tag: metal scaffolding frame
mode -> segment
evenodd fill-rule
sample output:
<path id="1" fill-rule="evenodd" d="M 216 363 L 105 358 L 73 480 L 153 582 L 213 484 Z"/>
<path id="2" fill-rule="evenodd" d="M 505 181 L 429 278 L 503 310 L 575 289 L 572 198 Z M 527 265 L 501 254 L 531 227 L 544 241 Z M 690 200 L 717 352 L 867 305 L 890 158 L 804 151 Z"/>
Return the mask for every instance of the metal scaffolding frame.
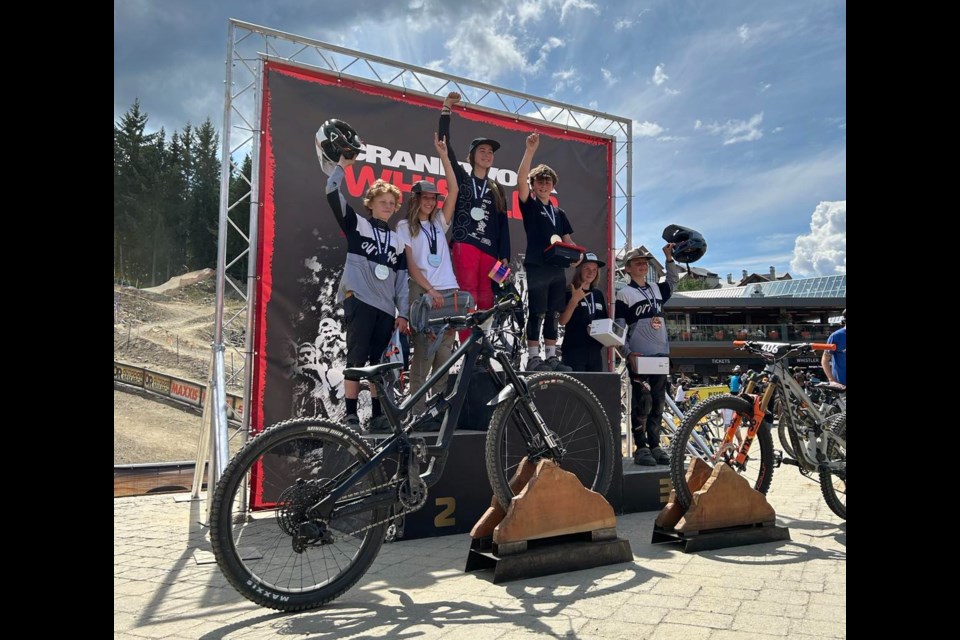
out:
<path id="1" fill-rule="evenodd" d="M 228 28 L 222 131 L 221 174 L 214 343 L 192 495 L 199 497 L 204 468 L 209 453 L 207 518 L 209 522 L 210 496 L 228 461 L 226 385 L 243 378 L 243 416 L 239 437 L 244 438 L 249 431 L 257 257 L 256 253 L 259 212 L 259 156 L 263 132 L 260 128 L 263 64 L 268 60 L 324 71 L 347 79 L 382 85 L 405 93 L 442 98 L 451 90 L 460 92 L 463 106 L 537 124 L 549 124 L 563 129 L 608 137 L 613 141 L 614 165 L 611 180 L 612 208 L 614 216 L 607 259 L 610 288 L 613 284 L 616 259 L 632 246 L 632 120 L 507 89 L 418 66 L 407 64 L 230 18 Z M 248 153 L 252 159 L 252 176 L 243 176 L 250 189 L 231 202 L 229 188 L 231 175 L 241 175 L 242 161 Z M 224 297 L 228 286 L 243 300 L 243 308 L 224 319 Z M 241 367 L 225 380 L 224 354 L 228 350 L 240 357 Z M 237 282 L 226 271 L 243 258 L 247 260 L 246 283 Z M 238 205 L 248 200 L 248 234 L 244 234 L 237 222 L 244 208 Z M 243 246 L 235 256 L 227 255 L 228 247 Z M 230 242 L 235 234 L 241 242 Z"/>

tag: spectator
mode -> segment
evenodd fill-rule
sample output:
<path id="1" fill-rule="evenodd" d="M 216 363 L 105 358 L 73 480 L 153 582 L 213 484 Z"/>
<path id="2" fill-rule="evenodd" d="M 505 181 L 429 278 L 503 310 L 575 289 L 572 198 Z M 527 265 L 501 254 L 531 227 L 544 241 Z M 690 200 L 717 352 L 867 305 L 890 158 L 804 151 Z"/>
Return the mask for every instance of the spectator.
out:
<path id="1" fill-rule="evenodd" d="M 844 309 L 842 316 L 842 327 L 831 334 L 827 340 L 827 343 L 836 345 L 835 351 L 824 351 L 821 361 L 821 365 L 829 382 L 846 385 L 846 329 L 845 325 L 846 309 Z"/>

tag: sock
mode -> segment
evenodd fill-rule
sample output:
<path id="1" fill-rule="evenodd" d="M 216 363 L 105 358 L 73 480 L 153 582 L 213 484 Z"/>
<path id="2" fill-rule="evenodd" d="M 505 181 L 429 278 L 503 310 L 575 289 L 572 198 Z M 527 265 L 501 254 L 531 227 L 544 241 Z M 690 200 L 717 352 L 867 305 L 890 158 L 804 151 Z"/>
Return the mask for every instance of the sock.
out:
<path id="1" fill-rule="evenodd" d="M 358 401 L 355 397 L 354 399 L 346 398 L 346 414 L 351 415 L 349 414 L 358 415 Z"/>
<path id="2" fill-rule="evenodd" d="M 547 345 L 545 348 L 546 359 L 556 356 L 556 345 Z"/>
<path id="3" fill-rule="evenodd" d="M 379 397 L 372 397 L 372 404 L 371 402 L 372 410 L 372 418 L 382 415 L 382 407 L 378 398 Z"/>
<path id="4" fill-rule="evenodd" d="M 530 358 L 538 357 L 539 355 L 539 346 L 529 346 L 528 349 L 528 354 Z"/>

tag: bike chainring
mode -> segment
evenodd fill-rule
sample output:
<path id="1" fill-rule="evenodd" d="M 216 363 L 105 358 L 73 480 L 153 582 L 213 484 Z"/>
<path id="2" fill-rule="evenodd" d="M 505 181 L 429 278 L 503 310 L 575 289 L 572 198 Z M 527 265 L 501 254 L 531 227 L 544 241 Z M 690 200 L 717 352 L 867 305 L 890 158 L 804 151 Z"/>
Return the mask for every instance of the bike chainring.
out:
<path id="1" fill-rule="evenodd" d="M 400 484 L 397 491 L 398 502 L 407 509 L 416 510 L 420 508 L 426 503 L 428 492 L 426 484 L 419 482 L 414 486 L 409 479 L 405 479 Z"/>

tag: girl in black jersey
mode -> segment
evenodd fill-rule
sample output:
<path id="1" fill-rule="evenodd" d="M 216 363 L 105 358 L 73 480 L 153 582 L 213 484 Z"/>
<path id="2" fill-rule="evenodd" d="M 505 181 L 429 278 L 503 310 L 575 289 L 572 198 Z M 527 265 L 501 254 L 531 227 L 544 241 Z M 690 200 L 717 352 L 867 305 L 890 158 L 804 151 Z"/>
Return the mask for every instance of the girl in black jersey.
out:
<path id="1" fill-rule="evenodd" d="M 590 323 L 594 320 L 611 317 L 603 292 L 599 287 L 601 283 L 598 270 L 606 265 L 593 252 L 588 252 L 578 267 L 566 292 L 566 306 L 559 318 L 559 324 L 565 326 L 562 362 L 574 371 L 597 372 L 604 371 L 602 355 L 603 345 L 589 334 Z"/>

